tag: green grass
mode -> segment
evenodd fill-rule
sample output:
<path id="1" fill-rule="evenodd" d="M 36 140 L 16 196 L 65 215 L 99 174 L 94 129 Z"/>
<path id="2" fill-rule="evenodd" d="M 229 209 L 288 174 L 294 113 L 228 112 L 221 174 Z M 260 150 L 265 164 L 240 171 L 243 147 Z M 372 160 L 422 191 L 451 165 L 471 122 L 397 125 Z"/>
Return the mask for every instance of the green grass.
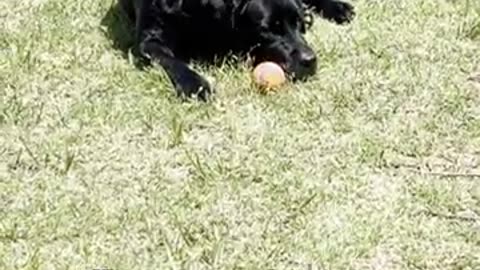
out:
<path id="1" fill-rule="evenodd" d="M 197 67 L 216 80 L 218 92 L 213 103 L 183 103 L 176 99 L 163 71 L 153 69 L 139 70 L 129 52 L 128 30 L 110 9 L 111 1 L 89 0 L 1 0 L 0 5 L 0 269 L 337 269 L 471 269 L 480 269 L 480 178 L 473 175 L 480 173 L 480 80 L 480 62 L 480 2 L 464 0 L 417 0 L 355 1 L 358 15 L 352 25 L 338 26 L 317 18 L 313 31 L 307 37 L 319 55 L 319 73 L 307 83 L 289 85 L 275 94 L 263 95 L 250 87 L 248 66 Z M 465 176 L 435 174 L 461 173 Z"/>

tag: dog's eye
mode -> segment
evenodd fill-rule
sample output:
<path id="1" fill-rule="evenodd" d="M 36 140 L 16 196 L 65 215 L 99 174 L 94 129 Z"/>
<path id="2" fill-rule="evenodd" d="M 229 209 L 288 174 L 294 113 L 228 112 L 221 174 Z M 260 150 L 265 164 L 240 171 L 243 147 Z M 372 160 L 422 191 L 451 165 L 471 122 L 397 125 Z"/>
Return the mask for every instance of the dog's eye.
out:
<path id="1" fill-rule="evenodd" d="M 279 20 L 275 20 L 271 25 L 271 31 L 276 34 L 279 35 L 280 35 L 284 34 L 285 30 L 284 28 L 285 26 L 283 22 Z"/>
<path id="2" fill-rule="evenodd" d="M 274 31 L 276 32 L 280 32 L 282 27 L 282 25 L 280 21 L 279 20 L 275 20 L 277 21 L 274 21 L 272 26 Z"/>

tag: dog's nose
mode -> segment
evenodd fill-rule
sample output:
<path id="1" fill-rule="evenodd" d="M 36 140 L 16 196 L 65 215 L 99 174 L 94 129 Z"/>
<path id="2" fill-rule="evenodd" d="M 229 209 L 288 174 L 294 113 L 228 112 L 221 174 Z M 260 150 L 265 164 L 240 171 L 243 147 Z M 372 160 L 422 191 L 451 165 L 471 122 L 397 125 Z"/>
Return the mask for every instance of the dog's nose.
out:
<path id="1" fill-rule="evenodd" d="M 308 68 L 315 68 L 317 59 L 315 53 L 311 50 L 305 50 L 300 53 L 300 64 L 305 67 Z"/>

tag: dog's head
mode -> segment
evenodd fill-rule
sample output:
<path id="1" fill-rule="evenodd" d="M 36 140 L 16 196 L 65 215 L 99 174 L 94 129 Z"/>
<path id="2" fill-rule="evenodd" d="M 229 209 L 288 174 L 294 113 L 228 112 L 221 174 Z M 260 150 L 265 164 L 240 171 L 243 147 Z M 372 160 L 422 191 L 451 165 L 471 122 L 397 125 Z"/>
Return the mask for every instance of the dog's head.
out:
<path id="1" fill-rule="evenodd" d="M 244 4 L 238 9 L 237 27 L 246 37 L 254 47 L 251 53 L 256 63 L 263 61 L 272 61 L 278 63 L 291 76 L 295 79 L 302 79 L 315 73 L 316 69 L 316 56 L 313 50 L 307 43 L 303 36 L 306 30 L 311 25 L 311 16 L 307 16 L 300 0 L 245 0 Z"/>

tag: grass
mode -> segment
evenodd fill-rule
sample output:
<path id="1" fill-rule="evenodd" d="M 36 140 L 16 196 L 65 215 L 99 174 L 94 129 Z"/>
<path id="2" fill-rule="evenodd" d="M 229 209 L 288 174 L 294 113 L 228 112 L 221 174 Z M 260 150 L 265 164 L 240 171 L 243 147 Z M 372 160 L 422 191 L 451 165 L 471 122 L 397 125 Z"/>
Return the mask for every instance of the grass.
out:
<path id="1" fill-rule="evenodd" d="M 386 269 L 480 269 L 480 177 L 480 167 L 480 3 L 466 0 L 355 1 L 358 16 L 351 25 L 340 27 L 319 19 L 307 37 L 319 54 L 319 73 L 308 82 L 288 86 L 273 95 L 262 95 L 250 87 L 247 65 L 196 66 L 217 81 L 218 94 L 211 104 L 183 103 L 176 99 L 163 72 L 152 68 L 140 70 L 128 52 L 129 31 L 120 23 L 110 0 L 4 0 L 0 2 L 0 269 Z M 458 173 L 442 176 L 435 173 Z"/>

